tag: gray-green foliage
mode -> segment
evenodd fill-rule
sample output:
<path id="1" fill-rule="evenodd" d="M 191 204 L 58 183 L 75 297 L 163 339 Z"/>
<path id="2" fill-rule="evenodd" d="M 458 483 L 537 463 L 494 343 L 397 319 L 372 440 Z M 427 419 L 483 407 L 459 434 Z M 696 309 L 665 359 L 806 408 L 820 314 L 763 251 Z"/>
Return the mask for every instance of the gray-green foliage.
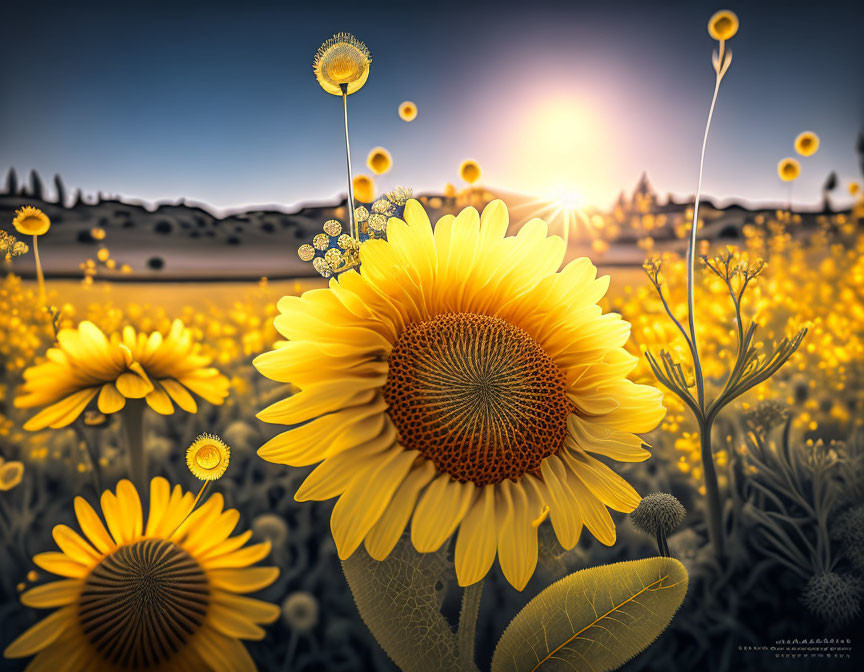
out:
<path id="1" fill-rule="evenodd" d="M 688 577 L 685 567 L 674 558 L 656 557 L 601 566 L 575 572 L 548 587 L 530 602 L 514 619 L 502 635 L 493 657 L 492 672 L 579 671 L 601 672 L 617 668 L 649 646 L 668 625 L 687 593 Z"/>
<path id="2" fill-rule="evenodd" d="M 433 553 L 419 554 L 403 539 L 385 560 L 380 562 L 371 558 L 362 547 L 341 564 L 361 617 L 380 645 L 403 672 L 454 671 L 460 670 L 456 638 L 449 624 L 441 613 L 441 581 L 448 571 L 448 564 L 442 554 Z"/>

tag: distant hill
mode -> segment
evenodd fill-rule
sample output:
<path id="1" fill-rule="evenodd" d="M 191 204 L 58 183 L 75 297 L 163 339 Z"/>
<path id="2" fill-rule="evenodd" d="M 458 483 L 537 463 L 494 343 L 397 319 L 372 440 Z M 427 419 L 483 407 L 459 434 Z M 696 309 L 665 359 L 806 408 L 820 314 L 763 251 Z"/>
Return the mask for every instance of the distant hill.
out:
<path id="1" fill-rule="evenodd" d="M 127 275 L 101 268 L 98 276 L 121 280 L 251 280 L 266 276 L 272 279 L 317 276 L 309 263 L 301 262 L 296 253 L 298 246 L 311 240 L 327 219 L 335 218 L 345 222 L 345 198 L 330 203 L 305 205 L 291 212 L 269 209 L 254 209 L 218 217 L 202 206 L 182 202 L 150 206 L 101 195 L 87 199 L 77 192 L 70 199 L 60 178 L 55 178 L 54 200 L 47 200 L 41 179 L 33 172 L 27 186 L 20 186 L 12 170 L 4 193 L 0 193 L 0 228 L 8 230 L 16 208 L 30 204 L 43 210 L 52 219 L 52 229 L 40 239 L 40 253 L 47 276 L 81 278 L 80 263 L 95 257 L 100 246 L 107 247 L 118 264 L 129 264 L 135 273 Z M 661 249 L 683 249 L 683 242 L 675 236 L 675 226 L 681 226 L 692 203 L 658 199 L 644 175 L 630 197 L 623 193 L 613 209 L 618 224 L 608 250 L 601 255 L 576 234 L 572 234 L 570 255 L 589 255 L 603 265 L 636 265 L 642 262 L 646 251 L 635 244 L 644 234 L 635 227 L 645 214 L 653 218 L 652 236 Z M 515 229 L 532 216 L 551 217 L 555 207 L 542 211 L 534 196 L 477 190 L 448 198 L 440 194 L 420 194 L 433 221 L 442 214 L 458 211 L 471 201 L 478 206 L 496 196 L 504 199 L 511 211 L 511 229 Z M 745 224 L 759 225 L 773 210 L 751 210 L 737 204 L 720 209 L 707 201 L 700 213 L 704 219 L 702 239 L 738 239 Z M 28 277 L 34 273 L 32 255 L 14 259 L 14 271 Z M 801 213 L 800 229 L 813 229 L 822 213 Z M 90 233 L 95 226 L 105 230 L 106 238 L 96 241 Z M 585 214 L 609 218 L 614 214 L 593 211 Z"/>

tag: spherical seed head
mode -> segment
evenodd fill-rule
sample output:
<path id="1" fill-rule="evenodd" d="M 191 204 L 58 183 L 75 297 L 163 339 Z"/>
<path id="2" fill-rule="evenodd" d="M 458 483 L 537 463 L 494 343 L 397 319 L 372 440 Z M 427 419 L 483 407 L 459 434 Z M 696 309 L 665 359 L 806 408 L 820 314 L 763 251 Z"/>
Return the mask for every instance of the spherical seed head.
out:
<path id="1" fill-rule="evenodd" d="M 739 21 L 737 15 L 733 12 L 729 10 L 720 10 L 713 15 L 709 20 L 708 25 L 708 31 L 711 37 L 716 40 L 727 40 L 733 37 L 737 33 L 739 26 Z"/>
<path id="2" fill-rule="evenodd" d="M 844 575 L 831 572 L 812 577 L 808 582 L 803 594 L 802 599 L 807 609 L 824 621 L 830 623 L 844 623 L 854 619 L 860 614 L 860 601 L 864 591 L 864 586 L 859 578 L 849 575 Z"/>
<path id="3" fill-rule="evenodd" d="M 258 516 L 252 521 L 252 529 L 255 536 L 263 540 L 269 540 L 274 546 L 278 547 L 285 543 L 287 539 L 289 530 L 287 524 L 283 518 L 277 515 L 270 513 L 266 513 Z"/>
<path id="4" fill-rule="evenodd" d="M 31 206 L 24 206 L 16 211 L 16 216 L 13 220 L 13 225 L 18 232 L 25 235 L 32 235 L 37 236 L 45 234 L 49 229 L 51 224 L 50 219 L 40 210 Z"/>
<path id="5" fill-rule="evenodd" d="M 805 131 L 797 136 L 794 145 L 796 150 L 801 156 L 808 157 L 816 153 L 820 144 L 820 140 L 817 134 L 816 134 L 811 131 Z"/>
<path id="6" fill-rule="evenodd" d="M 383 147 L 376 147 L 370 151 L 367 157 L 367 167 L 378 176 L 387 172 L 391 169 L 393 163 L 391 155 L 387 149 Z"/>
<path id="7" fill-rule="evenodd" d="M 308 631 L 315 627 L 318 621 L 319 611 L 319 603 L 315 596 L 308 592 L 302 591 L 291 593 L 284 601 L 282 607 L 282 614 L 285 622 L 289 628 L 302 632 Z"/>
<path id="8" fill-rule="evenodd" d="M 398 111 L 399 116 L 403 121 L 410 122 L 414 120 L 417 116 L 418 110 L 416 104 L 411 101 L 405 101 L 400 104 Z"/>
<path id="9" fill-rule="evenodd" d="M 187 451 L 186 458 L 188 467 L 191 473 L 201 480 L 216 480 L 224 474 L 228 466 L 230 457 L 230 447 L 216 435 L 205 433 L 196 438 Z"/>
<path id="10" fill-rule="evenodd" d="M 778 164 L 778 174 L 781 179 L 786 182 L 792 181 L 798 178 L 801 171 L 800 164 L 795 158 L 788 157 L 781 160 Z"/>
<path id="11" fill-rule="evenodd" d="M 317 81 L 326 92 L 335 95 L 343 95 L 342 86 L 347 87 L 346 93 L 350 94 L 355 92 L 363 86 L 367 80 L 371 64 L 371 55 L 365 44 L 349 33 L 340 32 L 324 42 L 317 52 L 313 61 L 313 68 Z"/>
<path id="12" fill-rule="evenodd" d="M 467 160 L 462 162 L 459 169 L 460 177 L 467 183 L 472 184 L 478 181 L 481 175 L 481 171 L 478 163 L 473 160 Z"/>
<path id="13" fill-rule="evenodd" d="M 671 494 L 657 492 L 645 496 L 630 516 L 636 527 L 650 535 L 655 535 L 659 532 L 668 535 L 680 526 L 686 515 L 686 511 L 682 504 Z"/>

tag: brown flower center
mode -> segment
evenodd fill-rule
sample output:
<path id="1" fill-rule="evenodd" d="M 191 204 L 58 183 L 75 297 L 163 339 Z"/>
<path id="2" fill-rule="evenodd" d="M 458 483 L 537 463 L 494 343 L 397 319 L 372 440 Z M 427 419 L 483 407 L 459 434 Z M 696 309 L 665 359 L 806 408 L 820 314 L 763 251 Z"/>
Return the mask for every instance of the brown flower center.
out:
<path id="1" fill-rule="evenodd" d="M 461 482 L 473 482 L 479 486 L 499 483 L 507 479 L 516 480 L 526 473 L 538 475 L 541 461 L 559 450 L 566 433 L 566 417 L 574 408 L 565 393 L 565 376 L 539 344 L 522 329 L 499 318 L 469 313 L 447 313 L 424 322 L 410 325 L 399 338 L 390 355 L 388 377 L 384 392 L 389 414 L 399 432 L 400 442 L 405 448 L 417 450 L 444 472 Z"/>
<path id="2" fill-rule="evenodd" d="M 105 660 L 124 668 L 148 668 L 166 661 L 182 648 L 203 623 L 210 600 L 208 579 L 198 562 L 182 548 L 168 541 L 147 539 L 122 547 L 101 561 L 87 577 L 79 601 L 79 620 L 85 635 Z"/>

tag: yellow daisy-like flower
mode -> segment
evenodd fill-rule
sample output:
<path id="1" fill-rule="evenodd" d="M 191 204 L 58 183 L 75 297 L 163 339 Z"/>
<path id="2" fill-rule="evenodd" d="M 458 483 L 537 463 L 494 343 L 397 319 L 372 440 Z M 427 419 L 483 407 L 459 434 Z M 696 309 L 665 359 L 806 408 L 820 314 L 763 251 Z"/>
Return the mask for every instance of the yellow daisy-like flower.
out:
<path id="1" fill-rule="evenodd" d="M 12 461 L 6 462 L 0 457 L 0 491 L 7 491 L 12 489 L 20 483 L 23 477 L 24 471 L 24 466 L 22 462 L 18 461 Z"/>
<path id="2" fill-rule="evenodd" d="M 127 399 L 145 399 L 148 405 L 159 414 L 168 415 L 174 412 L 172 400 L 186 412 L 196 413 L 197 405 L 189 390 L 211 403 L 221 405 L 228 394 L 230 381 L 216 369 L 209 367 L 211 359 L 200 353 L 200 345 L 180 320 L 175 320 L 168 333 L 154 332 L 150 334 L 138 333 L 131 327 L 107 337 L 96 325 L 88 321 L 81 322 L 76 329 L 64 329 L 59 332 L 57 346 L 48 350 L 45 362 L 29 367 L 24 373 L 25 382 L 15 404 L 19 409 L 47 406 L 24 425 L 25 429 L 33 431 L 47 427 L 59 428 L 71 424 L 98 394 L 97 407 L 102 414 L 114 413 L 124 408 Z"/>
<path id="3" fill-rule="evenodd" d="M 229 464 L 230 454 L 230 448 L 220 437 L 208 433 L 204 433 L 197 437 L 187 450 L 186 459 L 188 468 L 195 477 L 201 480 L 217 480 L 224 474 Z"/>
<path id="4" fill-rule="evenodd" d="M 506 237 L 510 217 L 502 201 L 492 201 L 480 215 L 472 207 L 440 219 L 433 230 L 421 204 L 410 199 L 401 218 L 389 219 L 386 240 L 367 241 L 360 247 L 361 271 L 345 273 L 324 288 L 281 299 L 275 326 L 288 341 L 280 349 L 257 356 L 255 366 L 267 378 L 295 384 L 301 391 L 259 413 L 263 421 L 298 426 L 278 435 L 258 450 L 263 459 L 296 467 L 321 462 L 294 495 L 298 501 L 338 498 L 330 524 L 341 559 L 350 556 L 362 542 L 372 557 L 382 560 L 391 552 L 410 520 L 412 545 L 420 552 L 433 552 L 458 530 L 454 558 L 460 585 L 470 585 L 486 575 L 497 554 L 506 579 L 522 590 L 536 567 L 538 550 L 537 527 L 548 513 L 563 548 L 574 548 L 584 525 L 602 544 L 613 545 L 617 532 L 607 508 L 631 512 L 641 499 L 632 487 L 596 456 L 628 463 L 649 458 L 637 433 L 653 430 L 664 414 L 659 390 L 626 380 L 638 361 L 623 348 L 631 328 L 618 314 L 603 314 L 598 303 L 608 288 L 608 277 L 596 279 L 596 267 L 585 257 L 569 263 L 559 272 L 567 247 L 539 218 L 526 223 L 515 237 Z"/>
<path id="5" fill-rule="evenodd" d="M 811 156 L 817 152 L 820 144 L 820 140 L 817 134 L 810 131 L 804 131 L 796 137 L 794 145 L 796 152 L 802 156 L 807 157 Z"/>
<path id="6" fill-rule="evenodd" d="M 418 111 L 416 104 L 411 101 L 404 101 L 399 105 L 398 112 L 399 116 L 403 121 L 410 122 L 414 120 L 417 117 Z"/>
<path id="7" fill-rule="evenodd" d="M 269 541 L 242 548 L 251 536 L 251 531 L 231 537 L 240 515 L 235 509 L 223 510 L 223 497 L 216 493 L 190 515 L 195 497 L 177 485 L 172 490 L 167 480 L 158 476 L 151 481 L 149 514 L 145 526 L 139 494 L 129 480 L 119 481 L 115 494 L 106 490 L 100 500 L 105 522 L 85 499 L 77 496 L 73 505 L 83 536 L 64 524 L 53 527 L 53 536 L 61 552 L 44 552 L 33 557 L 36 566 L 66 578 L 34 588 L 21 595 L 22 604 L 37 608 L 60 608 L 16 639 L 3 653 L 8 659 L 36 655 L 27 670 L 52 672 L 58 668 L 106 672 L 126 669 L 255 671 L 255 665 L 241 640 L 261 640 L 266 633 L 259 625 L 272 623 L 280 613 L 278 606 L 241 595 L 267 588 L 279 575 L 276 567 L 250 567 L 270 553 Z"/>
<path id="8" fill-rule="evenodd" d="M 354 177 L 352 182 L 355 200 L 362 203 L 370 203 L 375 200 L 375 186 L 374 181 L 370 176 L 360 174 Z"/>
<path id="9" fill-rule="evenodd" d="M 371 64 L 371 55 L 365 44 L 349 33 L 340 32 L 324 42 L 315 55 L 313 63 L 313 69 L 317 80 L 323 89 L 330 94 L 342 96 L 343 90 L 343 85 L 347 87 L 347 94 L 351 94 L 362 88 L 368 77 Z"/>
<path id="10" fill-rule="evenodd" d="M 39 236 L 44 234 L 49 230 L 51 223 L 47 215 L 37 208 L 30 206 L 24 206 L 16 211 L 16 216 L 13 221 L 13 225 L 20 234 Z"/>
<path id="11" fill-rule="evenodd" d="M 729 10 L 720 10 L 713 15 L 709 20 L 708 25 L 708 32 L 713 39 L 720 41 L 729 40 L 738 32 L 739 26 L 739 21 L 737 15 L 733 12 Z"/>
<path id="12" fill-rule="evenodd" d="M 389 171 L 392 167 L 393 162 L 392 157 L 388 150 L 383 147 L 376 147 L 370 151 L 367 157 L 367 164 L 368 168 L 377 175 L 383 174 Z"/>
<path id="13" fill-rule="evenodd" d="M 460 177 L 467 183 L 472 184 L 478 181 L 481 175 L 481 171 L 478 163 L 473 160 L 467 160 L 462 162 L 459 169 Z"/>
<path id="14" fill-rule="evenodd" d="M 778 164 L 778 174 L 781 180 L 788 182 L 797 179 L 800 175 L 801 169 L 800 164 L 795 158 L 788 157 L 781 160 Z"/>

